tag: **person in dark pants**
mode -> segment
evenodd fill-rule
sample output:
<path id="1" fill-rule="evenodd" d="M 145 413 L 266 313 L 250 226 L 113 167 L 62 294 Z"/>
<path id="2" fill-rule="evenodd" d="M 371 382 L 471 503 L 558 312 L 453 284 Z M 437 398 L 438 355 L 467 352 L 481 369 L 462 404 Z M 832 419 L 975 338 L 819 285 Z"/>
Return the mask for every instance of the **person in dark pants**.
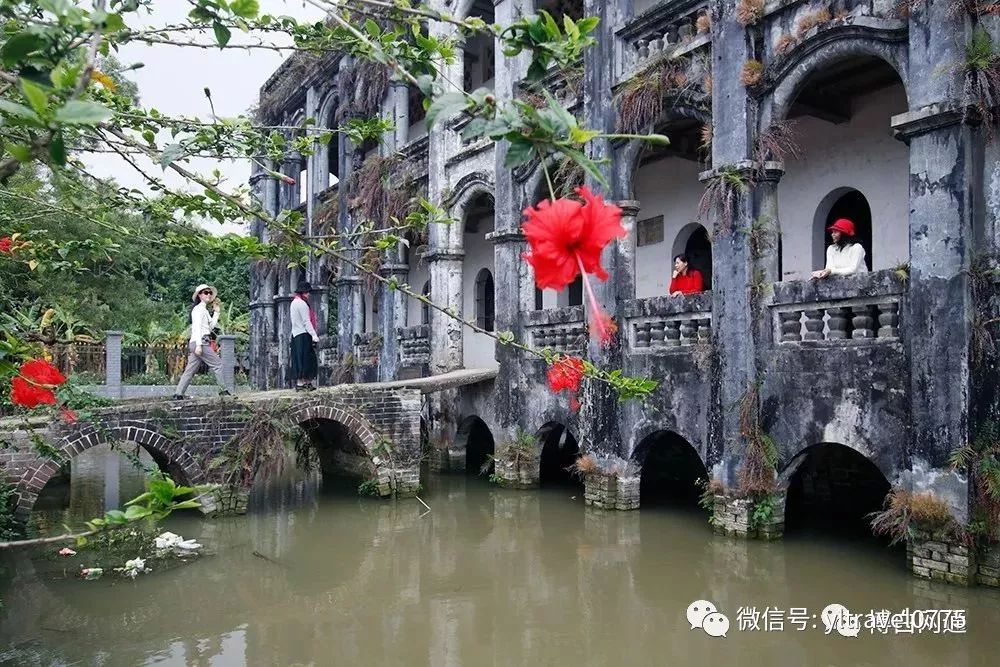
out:
<path id="1" fill-rule="evenodd" d="M 308 281 L 299 281 L 290 308 L 291 330 L 291 368 L 296 391 L 316 389 L 313 382 L 317 374 L 317 358 L 315 345 L 319 340 L 316 327 L 317 321 L 315 312 L 308 303 L 311 286 Z"/>

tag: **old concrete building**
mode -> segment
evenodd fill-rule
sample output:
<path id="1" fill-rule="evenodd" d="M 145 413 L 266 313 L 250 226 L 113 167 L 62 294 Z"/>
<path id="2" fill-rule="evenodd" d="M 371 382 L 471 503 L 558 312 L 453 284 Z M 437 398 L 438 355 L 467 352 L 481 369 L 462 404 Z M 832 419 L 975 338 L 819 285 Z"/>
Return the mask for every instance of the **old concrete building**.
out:
<path id="1" fill-rule="evenodd" d="M 633 122 L 671 138 L 668 149 L 633 141 L 596 140 L 591 148 L 612 187 L 604 196 L 622 206 L 629 237 L 605 250 L 610 281 L 595 284 L 599 299 L 621 328 L 616 345 L 604 351 L 588 340 L 579 283 L 560 294 L 536 291 L 520 229 L 523 209 L 547 195 L 540 165 L 503 169 L 504 145 L 462 141 L 463 118 L 444 119 L 428 132 L 419 100 L 408 88 L 344 57 L 291 58 L 263 86 L 261 107 L 271 121 L 294 124 L 308 117 L 329 128 L 347 116 L 381 113 L 397 128 L 381 146 L 354 146 L 342 140 L 271 167 L 298 180 L 290 186 L 260 173 L 253 176 L 253 190 L 272 212 L 301 207 L 311 235 L 352 228 L 358 195 L 347 184 L 372 159 L 397 156 L 392 188 L 407 186 L 444 206 L 454 220 L 378 261 L 379 269 L 485 329 L 510 332 L 530 346 L 587 355 L 594 362 L 662 382 L 649 402 L 620 402 L 596 382 L 586 386 L 579 412 L 545 386 L 545 363 L 502 346 L 435 310 L 367 281 L 350 267 L 315 261 L 304 271 L 318 291 L 324 383 L 386 379 L 467 368 L 499 367 L 496 381 L 442 393 L 424 408 L 432 463 L 441 469 L 472 469 L 519 433 L 538 434 L 538 466 L 518 474 L 527 485 L 557 478 L 580 451 L 632 461 L 636 476 L 619 471 L 617 488 L 630 508 L 649 495 L 711 476 L 721 484 L 715 517 L 731 532 L 777 535 L 816 514 L 857 519 L 880 506 L 890 487 L 934 492 L 963 524 L 975 510 L 966 473 L 949 467 L 949 457 L 994 416 L 992 336 L 986 323 L 996 315 L 990 259 L 1000 243 L 1000 150 L 974 109 L 978 94 L 963 79 L 966 45 L 980 29 L 1000 40 L 998 15 L 974 15 L 937 0 L 768 0 L 745 26 L 745 2 L 692 0 L 585 0 L 579 3 L 523 0 L 435 0 L 442 10 L 505 24 L 537 9 L 599 16 L 598 43 L 585 53 L 581 77 L 552 73 L 542 87 L 562 98 L 586 126 L 611 133 Z M 260 387 L 288 386 L 289 302 L 299 271 L 280 264 L 256 266 L 253 288 L 253 382 Z M 451 81 L 493 88 L 501 100 L 530 94 L 523 84 L 526 61 L 504 57 L 488 39 L 475 38 L 445 75 Z M 734 493 L 754 432 L 777 447 L 778 502 L 771 517 L 755 523 Z M 830 222 L 840 216 L 855 220 L 869 272 L 810 281 L 810 272 L 823 266 Z M 988 562 L 948 564 L 948 547 L 910 546 L 914 570 L 924 576 L 986 582 L 1000 573 Z M 705 294 L 667 297 L 673 256 L 683 251 L 707 278 Z M 707 188 L 733 196 L 730 214 L 700 216 L 699 202 Z M 636 115 L 628 96 L 655 90 L 655 118 Z"/>

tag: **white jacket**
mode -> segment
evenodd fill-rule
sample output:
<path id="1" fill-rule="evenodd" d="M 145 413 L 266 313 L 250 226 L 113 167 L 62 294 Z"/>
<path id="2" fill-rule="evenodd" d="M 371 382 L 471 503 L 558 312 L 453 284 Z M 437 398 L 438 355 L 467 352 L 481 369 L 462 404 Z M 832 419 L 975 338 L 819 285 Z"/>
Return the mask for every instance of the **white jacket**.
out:
<path id="1" fill-rule="evenodd" d="M 829 245 L 826 252 L 826 268 L 833 275 L 849 275 L 868 272 L 865 262 L 865 251 L 861 244 L 855 242 L 846 245 L 842 248 L 836 244 Z"/>
<path id="2" fill-rule="evenodd" d="M 317 332 L 311 321 L 309 305 L 304 299 L 294 298 L 291 303 L 290 308 L 291 332 L 292 337 L 308 332 L 314 341 L 318 338 Z"/>
<path id="3" fill-rule="evenodd" d="M 210 315 L 205 303 L 199 303 L 193 307 L 191 314 L 191 332 L 190 341 L 201 345 L 204 337 L 209 335 L 216 326 L 219 318 L 221 309 L 217 308 Z"/>

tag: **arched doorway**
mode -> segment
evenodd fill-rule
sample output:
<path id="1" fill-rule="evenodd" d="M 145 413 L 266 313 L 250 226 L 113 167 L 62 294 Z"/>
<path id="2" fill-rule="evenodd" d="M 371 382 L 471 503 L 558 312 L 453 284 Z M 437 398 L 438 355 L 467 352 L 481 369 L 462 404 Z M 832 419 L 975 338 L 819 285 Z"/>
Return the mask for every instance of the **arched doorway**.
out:
<path id="1" fill-rule="evenodd" d="M 463 246 L 464 250 L 463 264 L 462 303 L 463 317 L 469 319 L 483 315 L 481 326 L 485 329 L 492 328 L 495 293 L 493 288 L 494 254 L 493 243 L 487 239 L 487 235 L 494 231 L 494 201 L 489 193 L 482 191 L 468 202 L 464 208 Z M 463 359 L 466 368 L 492 368 L 497 366 L 495 355 L 495 341 L 490 336 L 462 327 Z"/>
<path id="2" fill-rule="evenodd" d="M 564 485 L 579 486 L 583 485 L 571 473 L 569 469 L 580 455 L 578 442 L 571 432 L 562 424 L 555 422 L 550 422 L 537 431 L 537 438 L 542 447 L 540 459 L 540 482 L 541 486 L 550 485 Z"/>
<path id="3" fill-rule="evenodd" d="M 479 273 L 476 279 L 476 322 L 478 326 L 487 331 L 493 331 L 495 318 L 495 288 L 493 276 L 489 269 L 483 268 Z"/>
<path id="4" fill-rule="evenodd" d="M 872 219 L 871 208 L 865 196 L 856 189 L 844 187 L 835 190 L 825 197 L 817 208 L 814 220 L 816 241 L 814 245 L 814 265 L 818 267 L 824 266 L 826 249 L 832 242 L 831 234 L 826 229 L 838 219 L 846 218 L 854 222 L 856 233 L 854 241 L 861 244 L 865 251 L 865 261 L 868 271 L 872 271 L 873 261 L 872 234 Z"/>
<path id="5" fill-rule="evenodd" d="M 484 421 L 477 416 L 468 416 L 460 422 L 455 441 L 457 447 L 465 449 L 465 473 L 471 475 L 489 475 L 494 469 L 492 458 L 495 452 L 495 443 L 491 431 Z"/>
<path id="6" fill-rule="evenodd" d="M 702 274 L 704 290 L 711 290 L 712 266 L 712 248 L 710 238 L 707 229 L 699 223 L 690 223 L 681 229 L 674 241 L 671 257 L 671 271 L 673 257 L 682 254 L 687 256 L 690 268 L 698 270 Z"/>
<path id="7" fill-rule="evenodd" d="M 862 454 L 840 443 L 821 443 L 807 448 L 798 454 L 780 476 L 788 481 L 785 517 L 786 534 L 810 528 L 859 535 L 871 535 L 870 513 L 880 511 L 891 486 L 878 467 Z"/>
<path id="8" fill-rule="evenodd" d="M 857 227 L 859 241 L 865 249 L 868 268 L 875 271 L 894 267 L 909 260 L 909 157 L 907 145 L 895 139 L 890 131 L 892 117 L 906 112 L 909 107 L 905 86 L 893 67 L 886 61 L 870 55 L 852 55 L 812 71 L 795 89 L 793 99 L 787 103 L 787 118 L 775 118 L 776 124 L 762 130 L 757 143 L 767 145 L 770 139 L 764 134 L 776 132 L 779 124 L 784 127 L 783 133 L 791 136 L 796 149 L 778 157 L 785 162 L 785 172 L 778 185 L 778 212 L 781 230 L 781 279 L 804 279 L 825 265 L 825 252 L 830 240 L 825 228 L 838 217 L 849 217 Z M 815 211 L 812 219 L 802 219 L 801 211 Z"/>
<path id="9" fill-rule="evenodd" d="M 697 481 L 707 479 L 708 474 L 699 454 L 687 440 L 672 431 L 662 430 L 651 434 L 642 440 L 632 456 L 641 465 L 640 506 L 644 508 L 659 505 L 676 505 L 696 507 L 701 491 Z"/>

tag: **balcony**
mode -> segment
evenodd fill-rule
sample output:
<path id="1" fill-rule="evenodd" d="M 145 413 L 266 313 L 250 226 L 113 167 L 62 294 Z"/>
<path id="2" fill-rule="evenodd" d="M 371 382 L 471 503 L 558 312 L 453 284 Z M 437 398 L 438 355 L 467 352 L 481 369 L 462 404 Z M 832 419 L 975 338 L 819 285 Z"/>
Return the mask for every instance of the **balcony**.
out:
<path id="1" fill-rule="evenodd" d="M 625 334 L 629 351 L 636 354 L 653 354 L 679 350 L 701 343 L 707 343 L 711 340 L 712 322 L 712 300 L 711 291 L 694 295 L 678 296 L 661 296 L 629 301 L 624 304 Z"/>
<path id="2" fill-rule="evenodd" d="M 548 348 L 561 354 L 576 356 L 583 356 L 587 347 L 587 331 L 583 306 L 571 306 L 558 309 L 532 311 L 524 314 L 524 320 L 528 346 L 537 349 Z"/>
<path id="3" fill-rule="evenodd" d="M 774 284 L 774 294 L 770 307 L 776 346 L 868 345 L 899 342 L 900 311 L 905 287 L 905 278 L 894 270 L 884 270 L 870 273 L 816 280 L 783 282 Z"/>
<path id="4" fill-rule="evenodd" d="M 401 366 L 423 366 L 430 363 L 430 348 L 429 325 L 418 325 L 409 327 L 397 329 L 398 345 Z"/>
<path id="5" fill-rule="evenodd" d="M 646 67 L 653 60 L 663 57 L 674 57 L 688 53 L 710 44 L 711 40 L 710 30 L 699 33 L 697 21 L 700 15 L 709 13 L 708 1 L 703 0 L 668 0 L 633 18 L 617 32 L 621 49 L 616 69 L 616 78 L 620 82 Z"/>

